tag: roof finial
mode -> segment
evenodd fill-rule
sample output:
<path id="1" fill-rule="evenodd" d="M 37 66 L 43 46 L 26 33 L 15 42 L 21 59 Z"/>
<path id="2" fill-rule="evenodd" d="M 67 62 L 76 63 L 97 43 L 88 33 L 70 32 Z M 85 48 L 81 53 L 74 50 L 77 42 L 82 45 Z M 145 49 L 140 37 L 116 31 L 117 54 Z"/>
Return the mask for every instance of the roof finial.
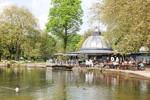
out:
<path id="1" fill-rule="evenodd" d="M 99 29 L 96 25 L 95 30 L 95 32 L 99 32 Z"/>
<path id="2" fill-rule="evenodd" d="M 99 26 L 95 26 L 95 31 L 93 35 L 98 36 L 96 35 L 101 35 L 101 33 L 98 27 Z"/>

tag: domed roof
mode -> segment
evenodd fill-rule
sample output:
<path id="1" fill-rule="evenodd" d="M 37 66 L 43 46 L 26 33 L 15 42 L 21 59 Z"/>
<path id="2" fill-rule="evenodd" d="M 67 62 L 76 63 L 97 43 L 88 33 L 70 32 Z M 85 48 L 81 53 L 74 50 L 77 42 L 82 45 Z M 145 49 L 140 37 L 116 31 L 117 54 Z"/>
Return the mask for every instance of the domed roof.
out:
<path id="1" fill-rule="evenodd" d="M 145 53 L 149 51 L 149 48 L 145 46 L 142 46 L 139 50 L 139 52 L 144 52 Z"/>
<path id="2" fill-rule="evenodd" d="M 112 48 L 111 47 L 107 41 L 104 37 L 99 35 L 99 32 L 96 32 L 94 33 L 85 40 L 80 50 L 80 51 L 84 52 L 95 53 L 108 53 L 112 52 Z"/>

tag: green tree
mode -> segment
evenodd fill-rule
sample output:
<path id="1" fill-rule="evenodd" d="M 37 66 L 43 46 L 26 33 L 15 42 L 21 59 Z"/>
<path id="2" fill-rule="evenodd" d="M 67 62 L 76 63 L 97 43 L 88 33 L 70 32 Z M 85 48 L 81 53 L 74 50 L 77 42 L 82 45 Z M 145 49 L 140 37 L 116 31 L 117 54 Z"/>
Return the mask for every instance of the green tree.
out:
<path id="1" fill-rule="evenodd" d="M 149 25 L 150 19 L 150 5 L 150 0 L 109 0 L 103 0 L 103 2 L 94 7 L 98 13 L 98 15 L 103 23 L 107 26 L 107 32 L 106 37 L 108 37 L 114 48 L 118 50 L 119 51 L 126 53 L 137 52 L 141 46 L 149 46 L 148 36 L 150 35 L 150 23 Z"/>
<path id="2" fill-rule="evenodd" d="M 53 55 L 56 51 L 56 40 L 51 36 L 46 33 L 43 33 L 41 36 L 41 40 L 40 51 L 41 55 L 44 59 L 44 60 L 48 59 L 48 58 L 53 56 Z"/>
<path id="3" fill-rule="evenodd" d="M 66 52 L 68 37 L 68 35 L 72 33 L 76 33 L 79 29 L 81 24 L 82 24 L 82 18 L 81 20 L 82 15 L 81 2 L 80 0 L 51 0 L 52 7 L 50 8 L 49 15 L 49 19 L 47 24 L 46 27 L 47 32 L 51 32 L 53 34 L 57 36 L 61 39 L 63 40 L 63 44 L 64 52 Z"/>
<path id="4" fill-rule="evenodd" d="M 0 44 L 0 62 L 1 60 L 2 55 L 3 53 L 3 49 L 1 41 Z"/>
<path id="5" fill-rule="evenodd" d="M 40 33 L 41 35 L 42 31 L 36 30 L 34 30 L 32 34 L 33 35 L 28 35 L 25 37 L 25 41 L 21 44 L 22 51 L 21 54 L 24 58 L 34 60 L 40 56 L 41 56 L 40 49 L 41 43 L 40 39 L 41 39 Z"/>
<path id="6" fill-rule="evenodd" d="M 77 50 L 77 45 L 79 42 L 81 38 L 82 37 L 78 34 L 70 34 L 68 37 L 67 50 L 67 52 L 72 52 Z"/>
<path id="7" fill-rule="evenodd" d="M 32 38 L 33 39 L 39 32 L 38 33 L 38 28 L 36 20 L 34 17 L 27 9 L 18 7 L 16 6 L 7 6 L 0 15 L 0 34 L 1 40 L 5 50 L 4 50 L 7 55 L 13 56 L 10 54 L 15 54 L 15 60 L 19 60 L 21 53 L 24 52 L 24 51 L 26 47 L 24 49 L 24 43 L 30 43 L 30 41 L 28 41 Z"/>

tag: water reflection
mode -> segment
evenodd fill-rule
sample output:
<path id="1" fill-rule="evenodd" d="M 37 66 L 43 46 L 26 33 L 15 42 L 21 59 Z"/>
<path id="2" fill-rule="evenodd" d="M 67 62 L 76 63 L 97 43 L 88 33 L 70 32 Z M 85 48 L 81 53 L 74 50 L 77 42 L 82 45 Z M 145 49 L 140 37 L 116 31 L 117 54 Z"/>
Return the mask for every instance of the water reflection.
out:
<path id="1" fill-rule="evenodd" d="M 150 100 L 150 82 L 147 80 L 129 77 L 128 75 L 124 75 L 108 73 L 102 73 L 98 71 L 94 71 L 87 72 L 75 70 L 76 71 L 61 71 L 48 69 L 20 68 L 16 68 L 14 69 L 0 69 L 0 100 L 85 100 L 117 100 Z M 4 88 L 4 87 L 11 88 L 15 88 L 18 84 L 20 88 L 26 88 L 21 91 L 18 94 L 13 91 L 9 89 Z"/>
<path id="2" fill-rule="evenodd" d="M 93 72 L 87 72 L 89 73 L 85 73 L 85 82 L 89 84 L 92 84 L 93 82 Z"/>

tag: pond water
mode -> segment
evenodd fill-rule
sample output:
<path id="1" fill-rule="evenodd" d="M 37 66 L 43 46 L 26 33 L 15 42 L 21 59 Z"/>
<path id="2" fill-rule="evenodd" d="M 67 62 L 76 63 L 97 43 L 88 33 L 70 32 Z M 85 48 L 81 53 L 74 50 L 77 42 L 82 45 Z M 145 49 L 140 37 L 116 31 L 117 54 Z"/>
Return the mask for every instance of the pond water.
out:
<path id="1" fill-rule="evenodd" d="M 6 69 L 0 69 L 0 100 L 150 100 L 150 82 L 149 80 L 145 80 L 140 78 L 130 77 L 128 75 L 124 75 L 108 73 L 102 73 L 98 71 L 94 71 L 86 72 L 76 70 L 74 71 L 65 71 L 46 69 L 36 69 L 32 68 L 24 69 L 8 69 L 4 68 Z M 20 88 L 20 92 L 16 93 L 14 89 L 16 87 L 19 86 Z"/>

